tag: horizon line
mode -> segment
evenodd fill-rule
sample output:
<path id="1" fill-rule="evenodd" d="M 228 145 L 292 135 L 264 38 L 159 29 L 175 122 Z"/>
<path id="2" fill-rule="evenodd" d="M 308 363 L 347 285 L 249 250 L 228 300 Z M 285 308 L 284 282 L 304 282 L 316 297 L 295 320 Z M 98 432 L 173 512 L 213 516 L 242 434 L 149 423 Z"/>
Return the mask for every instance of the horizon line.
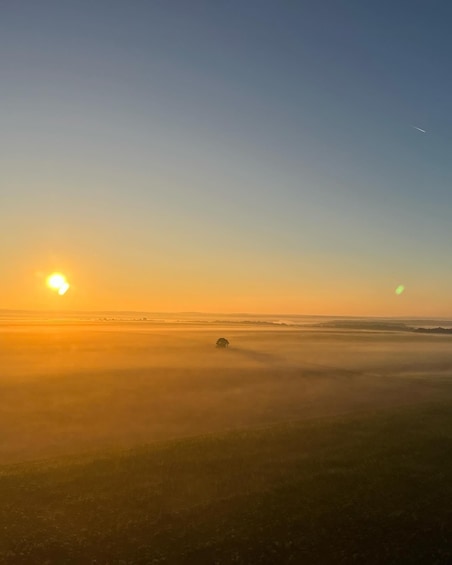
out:
<path id="1" fill-rule="evenodd" d="M 330 314 L 317 314 L 279 313 L 273 314 L 267 313 L 245 312 L 217 312 L 195 311 L 163 311 L 141 310 L 76 310 L 28 309 L 22 309 L 0 308 L 0 313 L 24 313 L 69 314 L 131 314 L 176 315 L 231 316 L 243 316 L 286 317 L 304 317 L 327 318 L 331 317 L 336 318 L 349 318 L 358 319 L 363 318 L 386 319 L 433 319 L 437 320 L 452 319 L 452 315 L 448 316 L 443 315 L 439 316 L 431 315 L 405 315 L 401 316 L 387 315 L 370 315 Z"/>

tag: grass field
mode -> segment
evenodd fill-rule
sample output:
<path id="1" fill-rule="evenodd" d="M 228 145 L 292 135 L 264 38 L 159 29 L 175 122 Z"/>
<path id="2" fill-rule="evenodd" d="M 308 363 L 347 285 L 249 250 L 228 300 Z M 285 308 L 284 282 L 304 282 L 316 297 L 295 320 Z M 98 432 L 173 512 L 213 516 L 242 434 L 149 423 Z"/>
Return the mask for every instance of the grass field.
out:
<path id="1" fill-rule="evenodd" d="M 252 329 L 200 326 L 157 327 L 145 324 L 69 324 L 0 326 L 0 498 L 0 563 L 97 563 L 439 563 L 452 563 L 452 486 L 452 351 L 450 337 L 401 333 L 328 330 Z M 214 343 L 222 334 L 232 342 L 229 351 L 215 350 Z"/>
<path id="2" fill-rule="evenodd" d="M 3 467 L 0 478 L 1 511 L 0 557 L 4 563 L 300 563 L 450 563 L 452 559 L 452 417 L 451 404 L 407 408 L 386 413 L 293 424 L 168 442 L 145 448 L 82 458 Z"/>

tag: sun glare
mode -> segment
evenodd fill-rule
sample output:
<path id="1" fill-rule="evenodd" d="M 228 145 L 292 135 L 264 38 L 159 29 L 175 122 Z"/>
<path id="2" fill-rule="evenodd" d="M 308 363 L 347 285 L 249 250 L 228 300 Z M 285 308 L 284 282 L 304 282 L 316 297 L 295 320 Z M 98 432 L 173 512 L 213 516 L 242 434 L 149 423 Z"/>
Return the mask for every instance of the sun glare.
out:
<path id="1" fill-rule="evenodd" d="M 61 296 L 67 292 L 70 287 L 69 283 L 67 281 L 65 276 L 60 273 L 52 273 L 47 279 L 47 286 L 51 289 L 56 291 Z"/>

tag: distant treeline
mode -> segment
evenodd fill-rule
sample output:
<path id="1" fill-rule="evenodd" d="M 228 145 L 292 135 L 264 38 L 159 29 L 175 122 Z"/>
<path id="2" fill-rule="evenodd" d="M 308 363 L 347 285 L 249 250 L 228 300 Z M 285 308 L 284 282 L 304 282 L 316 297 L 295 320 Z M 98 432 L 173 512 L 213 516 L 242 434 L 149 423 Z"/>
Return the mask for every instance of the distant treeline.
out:
<path id="1" fill-rule="evenodd" d="M 452 328 L 437 327 L 433 328 L 428 328 L 419 327 L 412 330 L 419 333 L 424 333 L 443 334 L 452 334 Z"/>
<path id="2" fill-rule="evenodd" d="M 414 327 L 400 322 L 380 321 L 382 322 L 372 321 L 365 321 L 355 320 L 351 321 L 347 320 L 339 320 L 337 321 L 331 321 L 321 324 L 316 324 L 315 327 L 323 328 L 340 329 L 376 331 L 397 331 L 422 333 L 445 334 L 452 334 L 452 328 L 436 327 Z"/>

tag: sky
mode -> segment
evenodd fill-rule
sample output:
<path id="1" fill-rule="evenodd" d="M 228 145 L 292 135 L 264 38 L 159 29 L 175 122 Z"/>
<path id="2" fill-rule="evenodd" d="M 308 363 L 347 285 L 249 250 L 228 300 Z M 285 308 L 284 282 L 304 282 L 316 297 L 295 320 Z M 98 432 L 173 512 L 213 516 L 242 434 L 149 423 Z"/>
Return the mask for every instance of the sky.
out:
<path id="1" fill-rule="evenodd" d="M 451 212 L 452 206 L 451 111 L 452 77 L 450 70 L 452 4 L 446 0 L 335 1 L 199 0 L 62 1 L 4 0 L 0 3 L 0 308 L 285 313 L 315 315 L 452 316 Z M 61 271 L 72 287 L 61 297 L 45 285 L 47 274 Z"/>

